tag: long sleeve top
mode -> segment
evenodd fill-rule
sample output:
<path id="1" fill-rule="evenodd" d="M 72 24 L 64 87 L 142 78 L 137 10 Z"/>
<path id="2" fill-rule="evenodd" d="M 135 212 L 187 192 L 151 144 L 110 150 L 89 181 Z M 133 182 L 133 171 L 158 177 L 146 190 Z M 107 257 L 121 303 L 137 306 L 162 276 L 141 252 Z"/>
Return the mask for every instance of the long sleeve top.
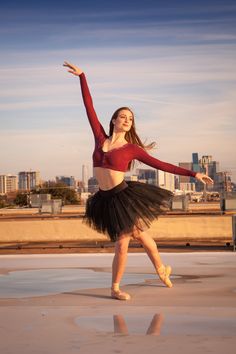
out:
<path id="1" fill-rule="evenodd" d="M 124 172 L 129 169 L 129 163 L 133 160 L 137 160 L 146 164 L 154 168 L 174 174 L 195 177 L 196 172 L 182 168 L 166 162 L 158 160 L 147 153 L 146 150 L 136 144 L 128 143 L 119 148 L 115 148 L 105 153 L 102 149 L 104 142 L 108 137 L 105 132 L 98 118 L 94 108 L 92 99 L 84 73 L 79 75 L 83 99 L 87 114 L 95 139 L 95 148 L 93 154 L 93 167 L 101 167 Z"/>

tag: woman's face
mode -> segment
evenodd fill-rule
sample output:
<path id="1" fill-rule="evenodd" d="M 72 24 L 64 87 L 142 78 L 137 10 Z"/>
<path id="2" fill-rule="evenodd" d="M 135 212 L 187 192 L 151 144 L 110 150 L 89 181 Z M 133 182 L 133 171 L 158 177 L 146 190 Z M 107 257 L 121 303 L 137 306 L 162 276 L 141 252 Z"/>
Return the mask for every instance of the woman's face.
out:
<path id="1" fill-rule="evenodd" d="M 133 115 L 131 111 L 127 110 L 124 109 L 124 110 L 119 111 L 118 115 L 116 119 L 113 119 L 114 129 L 115 132 L 127 132 L 130 130 L 133 123 Z"/>

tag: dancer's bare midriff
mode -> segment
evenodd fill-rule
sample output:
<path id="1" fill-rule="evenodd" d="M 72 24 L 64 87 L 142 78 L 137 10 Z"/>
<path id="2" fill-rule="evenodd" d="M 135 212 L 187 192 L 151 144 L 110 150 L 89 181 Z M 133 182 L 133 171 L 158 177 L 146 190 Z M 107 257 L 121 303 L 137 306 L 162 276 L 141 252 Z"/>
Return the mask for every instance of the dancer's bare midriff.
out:
<path id="1" fill-rule="evenodd" d="M 120 184 L 124 179 L 124 177 L 125 173 L 121 171 L 116 171 L 114 170 L 101 167 L 94 167 L 94 170 L 95 176 L 98 182 L 99 188 L 102 190 L 109 190 Z"/>

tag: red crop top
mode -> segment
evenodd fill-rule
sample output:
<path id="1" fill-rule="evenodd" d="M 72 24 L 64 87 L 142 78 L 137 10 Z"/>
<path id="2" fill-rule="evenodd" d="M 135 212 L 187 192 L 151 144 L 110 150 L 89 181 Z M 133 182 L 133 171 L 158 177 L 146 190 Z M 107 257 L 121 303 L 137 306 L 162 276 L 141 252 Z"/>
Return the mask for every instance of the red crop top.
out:
<path id="1" fill-rule="evenodd" d="M 101 167 L 124 172 L 128 170 L 128 166 L 131 161 L 135 159 L 148 165 L 156 169 L 159 169 L 171 173 L 175 174 L 195 177 L 196 172 L 179 167 L 159 160 L 155 158 L 150 155 L 142 148 L 136 144 L 128 143 L 119 148 L 115 148 L 105 153 L 102 149 L 104 142 L 108 137 L 105 132 L 103 127 L 99 121 L 93 106 L 92 98 L 87 84 L 86 78 L 84 72 L 80 76 L 80 80 L 83 99 L 89 121 L 94 135 L 95 141 L 95 148 L 93 154 L 93 167 Z"/>

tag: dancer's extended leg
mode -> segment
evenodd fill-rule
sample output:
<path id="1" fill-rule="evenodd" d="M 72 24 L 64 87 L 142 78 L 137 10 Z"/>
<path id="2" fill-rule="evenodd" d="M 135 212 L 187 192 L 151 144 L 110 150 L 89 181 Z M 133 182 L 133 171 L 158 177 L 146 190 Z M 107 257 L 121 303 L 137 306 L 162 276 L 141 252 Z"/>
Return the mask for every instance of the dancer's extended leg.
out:
<path id="1" fill-rule="evenodd" d="M 165 284 L 168 287 L 172 287 L 172 284 L 169 278 L 169 276 L 171 272 L 171 267 L 169 266 L 164 266 L 163 264 L 159 253 L 155 242 L 151 236 L 144 232 L 136 231 L 133 233 L 133 237 L 139 241 L 141 243 L 149 257 L 154 266 L 156 271 L 160 278 Z"/>

